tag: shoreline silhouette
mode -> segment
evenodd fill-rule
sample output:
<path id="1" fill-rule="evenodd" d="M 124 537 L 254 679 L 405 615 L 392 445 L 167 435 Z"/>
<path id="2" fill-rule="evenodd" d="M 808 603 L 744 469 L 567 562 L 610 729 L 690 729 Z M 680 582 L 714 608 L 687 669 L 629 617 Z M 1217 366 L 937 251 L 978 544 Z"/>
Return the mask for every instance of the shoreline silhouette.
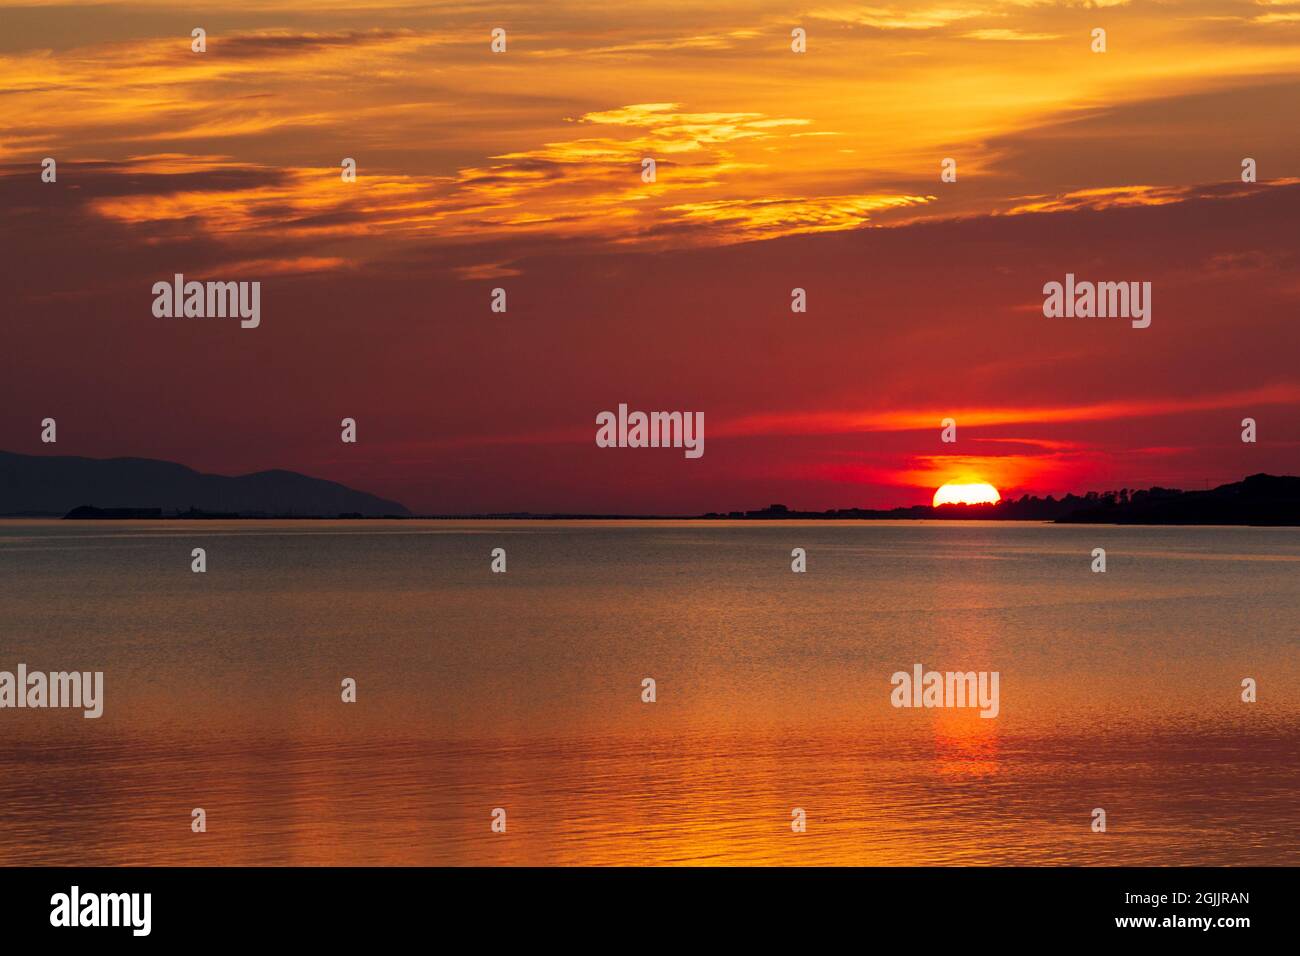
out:
<path id="1" fill-rule="evenodd" d="M 517 511 L 415 514 L 399 503 L 333 482 L 281 469 L 234 477 L 204 474 L 177 463 L 139 458 L 92 459 L 66 456 L 29 456 L 0 451 L 0 518 L 62 518 L 72 520 L 320 520 L 377 519 L 400 520 L 683 520 L 703 521 L 790 520 L 985 520 L 1072 523 L 1281 526 L 1300 526 L 1300 477 L 1257 474 L 1209 490 L 1191 491 L 1159 487 L 1039 497 L 1028 494 L 990 504 L 915 505 L 887 509 L 855 508 L 800 510 L 776 503 L 761 509 L 684 514 L 558 512 L 540 513 Z"/>

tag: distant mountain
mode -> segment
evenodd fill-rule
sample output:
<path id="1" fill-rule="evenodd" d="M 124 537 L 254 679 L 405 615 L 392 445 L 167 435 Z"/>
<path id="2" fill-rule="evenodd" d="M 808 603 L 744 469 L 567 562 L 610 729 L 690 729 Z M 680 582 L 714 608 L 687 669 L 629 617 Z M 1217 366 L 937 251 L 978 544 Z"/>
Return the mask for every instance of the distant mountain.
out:
<path id="1" fill-rule="evenodd" d="M 98 509 L 161 509 L 164 517 L 192 511 L 250 516 L 409 516 L 409 511 L 399 503 L 372 496 L 337 483 L 283 470 L 272 470 L 237 477 L 203 474 L 173 462 L 136 458 L 95 459 L 65 456 L 31 456 L 0 451 L 0 515 L 63 516 L 82 505 Z"/>

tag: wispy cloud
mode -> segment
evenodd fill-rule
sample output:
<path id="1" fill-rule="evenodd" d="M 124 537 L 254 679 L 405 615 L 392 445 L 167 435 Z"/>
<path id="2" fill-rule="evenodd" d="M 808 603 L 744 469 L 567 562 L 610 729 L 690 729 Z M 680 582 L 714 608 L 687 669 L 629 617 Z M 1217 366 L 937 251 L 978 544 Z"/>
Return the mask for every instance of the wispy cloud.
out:
<path id="1" fill-rule="evenodd" d="M 1100 421 L 1168 416 L 1210 410 L 1290 404 L 1300 402 L 1300 385 L 1284 382 L 1243 391 L 1210 395 L 1201 394 L 1175 398 L 1165 397 L 1071 405 L 991 408 L 935 408 L 924 410 L 846 410 L 763 413 L 720 423 L 713 431 L 720 436 L 837 434 L 859 432 L 901 432 L 937 429 L 943 417 L 953 417 L 965 428 Z"/>
<path id="2" fill-rule="evenodd" d="M 435 234 L 442 239 L 474 239 L 495 234 L 516 238 L 531 233 L 602 237 L 613 242 L 650 237 L 655 231 L 674 230 L 695 242 L 728 242 L 856 227 L 876 212 L 927 203 L 933 196 L 895 194 L 771 196 L 761 182 L 747 183 L 743 174 L 762 174 L 767 164 L 735 154 L 738 142 L 777 140 L 808 125 L 806 118 L 767 116 L 761 113 L 689 112 L 672 103 L 646 103 L 584 114 L 573 125 L 611 133 L 550 141 L 533 148 L 494 155 L 485 164 L 462 167 L 448 176 L 417 176 L 362 170 L 356 184 L 342 184 L 338 169 L 273 168 L 174 153 L 133 157 L 123 168 L 153 176 L 141 190 L 92 200 L 95 214 L 124 223 L 186 222 L 211 234 L 229 237 L 270 230 L 292 238 Z M 259 174 L 246 183 L 222 188 L 195 188 L 190 179 L 169 190 L 168 175 L 234 169 Z M 646 184 L 640 175 L 645 156 L 657 160 L 657 180 Z M 721 190 L 734 195 L 715 199 Z"/>

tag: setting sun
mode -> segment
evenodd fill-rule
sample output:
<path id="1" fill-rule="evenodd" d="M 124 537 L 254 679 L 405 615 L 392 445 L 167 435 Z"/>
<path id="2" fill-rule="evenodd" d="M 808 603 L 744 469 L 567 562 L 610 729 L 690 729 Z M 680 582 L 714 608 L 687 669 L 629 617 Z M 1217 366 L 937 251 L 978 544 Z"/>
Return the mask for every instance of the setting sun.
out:
<path id="1" fill-rule="evenodd" d="M 935 507 L 946 504 L 974 504 L 997 503 L 1000 499 L 1000 495 L 996 488 L 985 482 L 973 483 L 946 483 L 935 492 L 933 503 Z"/>

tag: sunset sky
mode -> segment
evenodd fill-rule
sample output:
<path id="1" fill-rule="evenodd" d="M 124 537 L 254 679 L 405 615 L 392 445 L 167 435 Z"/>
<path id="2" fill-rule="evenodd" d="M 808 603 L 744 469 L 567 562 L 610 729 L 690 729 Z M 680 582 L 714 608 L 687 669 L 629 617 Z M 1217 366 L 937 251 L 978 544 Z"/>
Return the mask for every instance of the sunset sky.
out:
<path id="1" fill-rule="evenodd" d="M 344 482 L 424 512 L 537 511 L 690 513 L 763 507 L 877 507 L 923 503 L 947 480 L 991 481 L 1005 496 L 1167 485 L 1196 489 L 1260 472 L 1300 474 L 1300 0 L 1086 3 L 981 0 L 886 4 L 741 2 L 472 3 L 273 0 L 143 3 L 0 4 L 0 449 L 25 453 L 163 458 L 225 475 L 282 467 Z M 706 453 L 695 461 L 672 449 L 598 449 L 594 416 L 623 402 L 634 409 L 704 411 Z M 226 320 L 155 318 L 151 286 L 172 277 L 262 282 L 261 327 Z M 1069 274 L 1096 281 L 1151 281 L 1153 322 L 1043 317 L 1043 285 Z M 359 443 L 340 443 L 341 418 L 357 419 Z M 1259 443 L 1240 441 L 1242 418 L 1258 420 Z M 58 420 L 57 445 L 39 441 L 44 417 Z M 492 288 L 507 289 L 508 313 L 489 311 Z M 807 289 L 808 313 L 791 313 L 792 288 Z M 940 420 L 956 419 L 958 442 L 940 442 Z M 343 157 L 357 159 L 357 183 L 340 181 Z M 507 52 L 489 50 L 492 28 L 507 30 Z M 41 182 L 42 158 L 57 160 L 57 183 Z M 1258 162 L 1258 183 L 1241 182 L 1244 157 Z M 190 52 L 193 28 L 207 30 L 207 52 Z M 657 160 L 657 182 L 642 183 L 642 158 Z M 807 31 L 807 53 L 790 51 L 794 27 Z M 945 157 L 957 160 L 957 182 L 939 181 Z M 1091 52 L 1093 28 L 1106 29 L 1106 53 Z"/>

